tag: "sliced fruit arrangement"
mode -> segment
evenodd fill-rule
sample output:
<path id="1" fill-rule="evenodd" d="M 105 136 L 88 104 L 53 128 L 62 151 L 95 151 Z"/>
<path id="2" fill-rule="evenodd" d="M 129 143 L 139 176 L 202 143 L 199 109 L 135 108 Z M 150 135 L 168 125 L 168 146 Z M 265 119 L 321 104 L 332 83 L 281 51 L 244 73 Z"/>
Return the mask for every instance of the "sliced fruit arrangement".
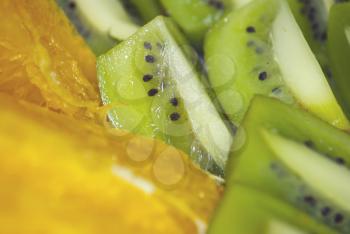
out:
<path id="1" fill-rule="evenodd" d="M 235 125 L 239 125 L 243 118 L 254 95 L 258 94 L 277 98 L 289 104 L 299 105 L 340 129 L 349 129 L 349 124 L 342 110 L 336 100 L 321 68 L 306 41 L 292 14 L 286 1 L 268 0 L 256 0 L 243 7 L 232 12 L 211 29 L 207 36 L 205 43 L 205 54 L 209 76 L 209 80 L 226 114 Z"/>
<path id="2" fill-rule="evenodd" d="M 256 191 L 253 189 L 244 187 L 240 185 L 237 185 L 228 189 L 225 194 L 209 229 L 208 233 L 219 234 L 304 234 L 308 233 L 327 234 L 333 234 L 338 233 L 325 225 L 317 222 L 309 216 L 290 205 L 286 204 L 263 193 Z"/>
<path id="3" fill-rule="evenodd" d="M 109 118 L 116 127 L 160 139 L 181 149 L 188 154 L 205 169 L 214 169 L 216 164 L 223 169 L 232 141 L 232 137 L 227 127 L 216 110 L 200 80 L 200 77 L 196 70 L 197 57 L 194 51 L 169 19 L 159 16 L 141 29 L 131 37 L 104 55 L 100 56 L 98 60 L 98 76 L 103 103 L 110 107 Z"/>
<path id="4" fill-rule="evenodd" d="M 350 181 L 350 136 L 346 133 L 333 127 L 308 113 L 283 103 L 276 99 L 264 97 L 258 97 L 253 100 L 252 105 L 239 131 L 243 131 L 245 136 L 245 143 L 230 160 L 228 164 L 227 179 L 228 187 L 237 183 L 257 189 L 285 202 L 306 213 L 317 221 L 343 233 L 349 233 L 350 229 L 350 191 L 348 185 Z"/>
<path id="5" fill-rule="evenodd" d="M 57 0 L 58 3 L 75 26 L 78 31 L 85 39 L 90 46 L 97 55 L 104 53 L 111 48 L 118 42 L 124 40 L 137 31 L 138 27 L 132 20 L 124 8 L 122 4 L 121 0 L 98 0 L 100 1 L 92 0 Z"/>
<path id="6" fill-rule="evenodd" d="M 339 100 L 343 103 L 344 109 L 348 117 L 350 117 L 350 94 L 349 90 L 350 86 L 350 61 L 349 63 L 350 55 L 350 3 L 344 3 L 342 4 L 338 4 L 332 7 L 330 14 L 329 25 L 328 29 L 329 39 L 328 46 L 331 65 L 332 70 L 334 78 L 335 85 L 338 92 Z"/>
<path id="7" fill-rule="evenodd" d="M 184 1 L 174 0 L 159 0 L 166 11 L 172 18 L 182 29 L 192 42 L 198 45 L 203 41 L 204 36 L 208 29 L 222 17 L 226 11 L 232 9 L 232 0 L 188 0 Z"/>
<path id="8" fill-rule="evenodd" d="M 0 14 L 4 20 L 0 21 L 0 92 L 9 94 L 17 98 L 29 101 L 56 111 L 85 118 L 93 118 L 95 110 L 100 103 L 99 99 L 96 76 L 96 58 L 81 38 L 61 11 L 52 0 L 1 0 L 0 5 Z"/>
<path id="9" fill-rule="evenodd" d="M 221 194 L 221 187 L 210 177 L 192 164 L 186 155 L 174 148 L 157 141 L 116 131 L 113 135 L 100 126 L 83 121 L 78 121 L 68 116 L 58 114 L 28 103 L 21 102 L 20 104 L 4 95 L 0 95 L 0 182 L 1 186 L 0 201 L 0 233 L 25 233 L 29 234 L 46 233 L 147 233 L 202 233 L 206 228 L 206 223 Z"/>

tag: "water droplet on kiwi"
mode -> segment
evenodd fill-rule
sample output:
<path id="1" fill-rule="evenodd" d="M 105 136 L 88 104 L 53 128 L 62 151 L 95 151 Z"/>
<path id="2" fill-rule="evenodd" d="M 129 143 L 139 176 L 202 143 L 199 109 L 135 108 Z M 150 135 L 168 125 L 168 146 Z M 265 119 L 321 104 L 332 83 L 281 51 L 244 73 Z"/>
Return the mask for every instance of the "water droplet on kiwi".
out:
<path id="1" fill-rule="evenodd" d="M 246 130 L 241 126 L 237 131 L 235 135 L 233 143 L 231 149 L 232 152 L 240 150 L 245 144 L 247 139 Z"/>
<path id="2" fill-rule="evenodd" d="M 207 68 L 209 75 L 210 73 L 217 74 L 216 77 L 220 78 L 221 79 L 216 79 L 214 83 L 211 84 L 213 88 L 223 86 L 232 82 L 235 77 L 236 69 L 236 65 L 234 61 L 229 57 L 225 55 L 221 54 L 217 54 L 208 58 L 207 63 Z M 225 67 L 225 69 L 220 69 L 223 67 Z M 218 68 L 220 68 L 219 70 L 214 70 Z"/>
<path id="3" fill-rule="evenodd" d="M 136 129 L 143 120 L 145 114 L 137 110 L 131 106 L 121 105 L 116 105 L 118 106 L 113 106 L 108 113 L 109 113 L 109 118 L 111 122 L 114 127 L 132 132 Z"/>
<path id="4" fill-rule="evenodd" d="M 217 97 L 219 101 L 223 104 L 222 105 L 226 107 L 224 112 L 228 115 L 231 116 L 238 115 L 236 114 L 242 112 L 242 111 L 244 107 L 244 100 L 242 94 L 237 91 L 231 89 L 227 89 L 220 92 L 219 92 Z"/>
<path id="5" fill-rule="evenodd" d="M 176 185 L 184 178 L 186 170 L 184 161 L 180 152 L 180 151 L 173 147 L 168 146 L 165 150 L 158 155 L 153 164 L 152 168 L 153 174 L 155 179 L 158 183 L 167 187 Z"/>
<path id="6" fill-rule="evenodd" d="M 144 87 L 142 79 L 140 77 L 140 80 L 136 80 L 132 78 L 126 77 L 122 77 L 116 84 L 118 93 L 120 97 L 126 100 L 136 100 L 144 98 L 148 95 Z"/>
<path id="7" fill-rule="evenodd" d="M 350 47 L 350 26 L 346 26 L 348 27 L 345 27 L 344 32 L 345 30 L 345 35 L 348 41 Z"/>

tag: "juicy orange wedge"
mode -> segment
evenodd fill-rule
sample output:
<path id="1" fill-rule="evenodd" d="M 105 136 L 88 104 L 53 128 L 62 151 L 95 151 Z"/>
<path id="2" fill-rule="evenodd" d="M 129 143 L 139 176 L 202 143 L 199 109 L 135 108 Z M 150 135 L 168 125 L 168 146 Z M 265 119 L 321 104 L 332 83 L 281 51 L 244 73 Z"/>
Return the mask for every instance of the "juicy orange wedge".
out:
<path id="1" fill-rule="evenodd" d="M 53 0 L 0 0 L 0 14 L 2 19 L 0 23 L 0 91 L 14 96 L 66 114 L 91 118 L 93 110 L 99 105 L 99 101 L 97 89 L 95 57 Z"/>
<path id="2" fill-rule="evenodd" d="M 120 132 L 109 133 L 103 128 L 90 122 L 78 121 L 68 116 L 51 112 L 45 109 L 24 103 L 20 104 L 0 94 L 0 184 L 1 188 L 0 199 L 0 233 L 25 233 L 29 234 L 44 233 L 112 233 L 202 233 L 220 197 L 221 188 L 215 180 L 193 165 L 185 154 L 172 147 L 156 141 Z"/>

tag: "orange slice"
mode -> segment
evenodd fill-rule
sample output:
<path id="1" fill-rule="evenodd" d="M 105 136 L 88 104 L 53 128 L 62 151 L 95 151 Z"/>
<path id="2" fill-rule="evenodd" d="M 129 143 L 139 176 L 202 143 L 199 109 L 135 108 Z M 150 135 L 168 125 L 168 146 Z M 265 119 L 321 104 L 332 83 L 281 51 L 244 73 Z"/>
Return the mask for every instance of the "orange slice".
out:
<path id="1" fill-rule="evenodd" d="M 96 79 L 95 57 L 61 11 L 53 0 L 0 0 L 0 14 L 2 19 L 0 23 L 0 91 L 11 95 L 70 115 L 92 118 L 93 111 L 99 104 Z"/>
<path id="2" fill-rule="evenodd" d="M 117 131 L 113 135 L 101 127 L 90 122 L 77 121 L 67 115 L 61 115 L 27 103 L 19 104 L 5 96 L 0 95 L 0 183 L 1 187 L 0 200 L 0 233 L 25 233 L 29 234 L 44 233 L 82 233 L 87 234 L 146 233 L 204 233 L 206 225 L 221 194 L 221 188 L 215 180 L 193 165 L 186 155 L 175 149 L 162 143 Z"/>

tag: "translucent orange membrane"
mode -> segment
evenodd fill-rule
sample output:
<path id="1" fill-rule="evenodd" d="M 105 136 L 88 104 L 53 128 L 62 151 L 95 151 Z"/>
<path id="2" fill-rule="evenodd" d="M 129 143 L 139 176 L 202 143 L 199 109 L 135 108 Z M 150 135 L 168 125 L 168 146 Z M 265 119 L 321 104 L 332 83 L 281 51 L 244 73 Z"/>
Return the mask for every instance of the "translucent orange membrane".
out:
<path id="1" fill-rule="evenodd" d="M 53 0 L 0 0 L 0 13 L 1 17 L 0 26 L 0 91 L 60 112 L 86 118 L 92 118 L 94 110 L 99 104 L 97 88 L 95 57 L 83 40 L 76 32 Z"/>

